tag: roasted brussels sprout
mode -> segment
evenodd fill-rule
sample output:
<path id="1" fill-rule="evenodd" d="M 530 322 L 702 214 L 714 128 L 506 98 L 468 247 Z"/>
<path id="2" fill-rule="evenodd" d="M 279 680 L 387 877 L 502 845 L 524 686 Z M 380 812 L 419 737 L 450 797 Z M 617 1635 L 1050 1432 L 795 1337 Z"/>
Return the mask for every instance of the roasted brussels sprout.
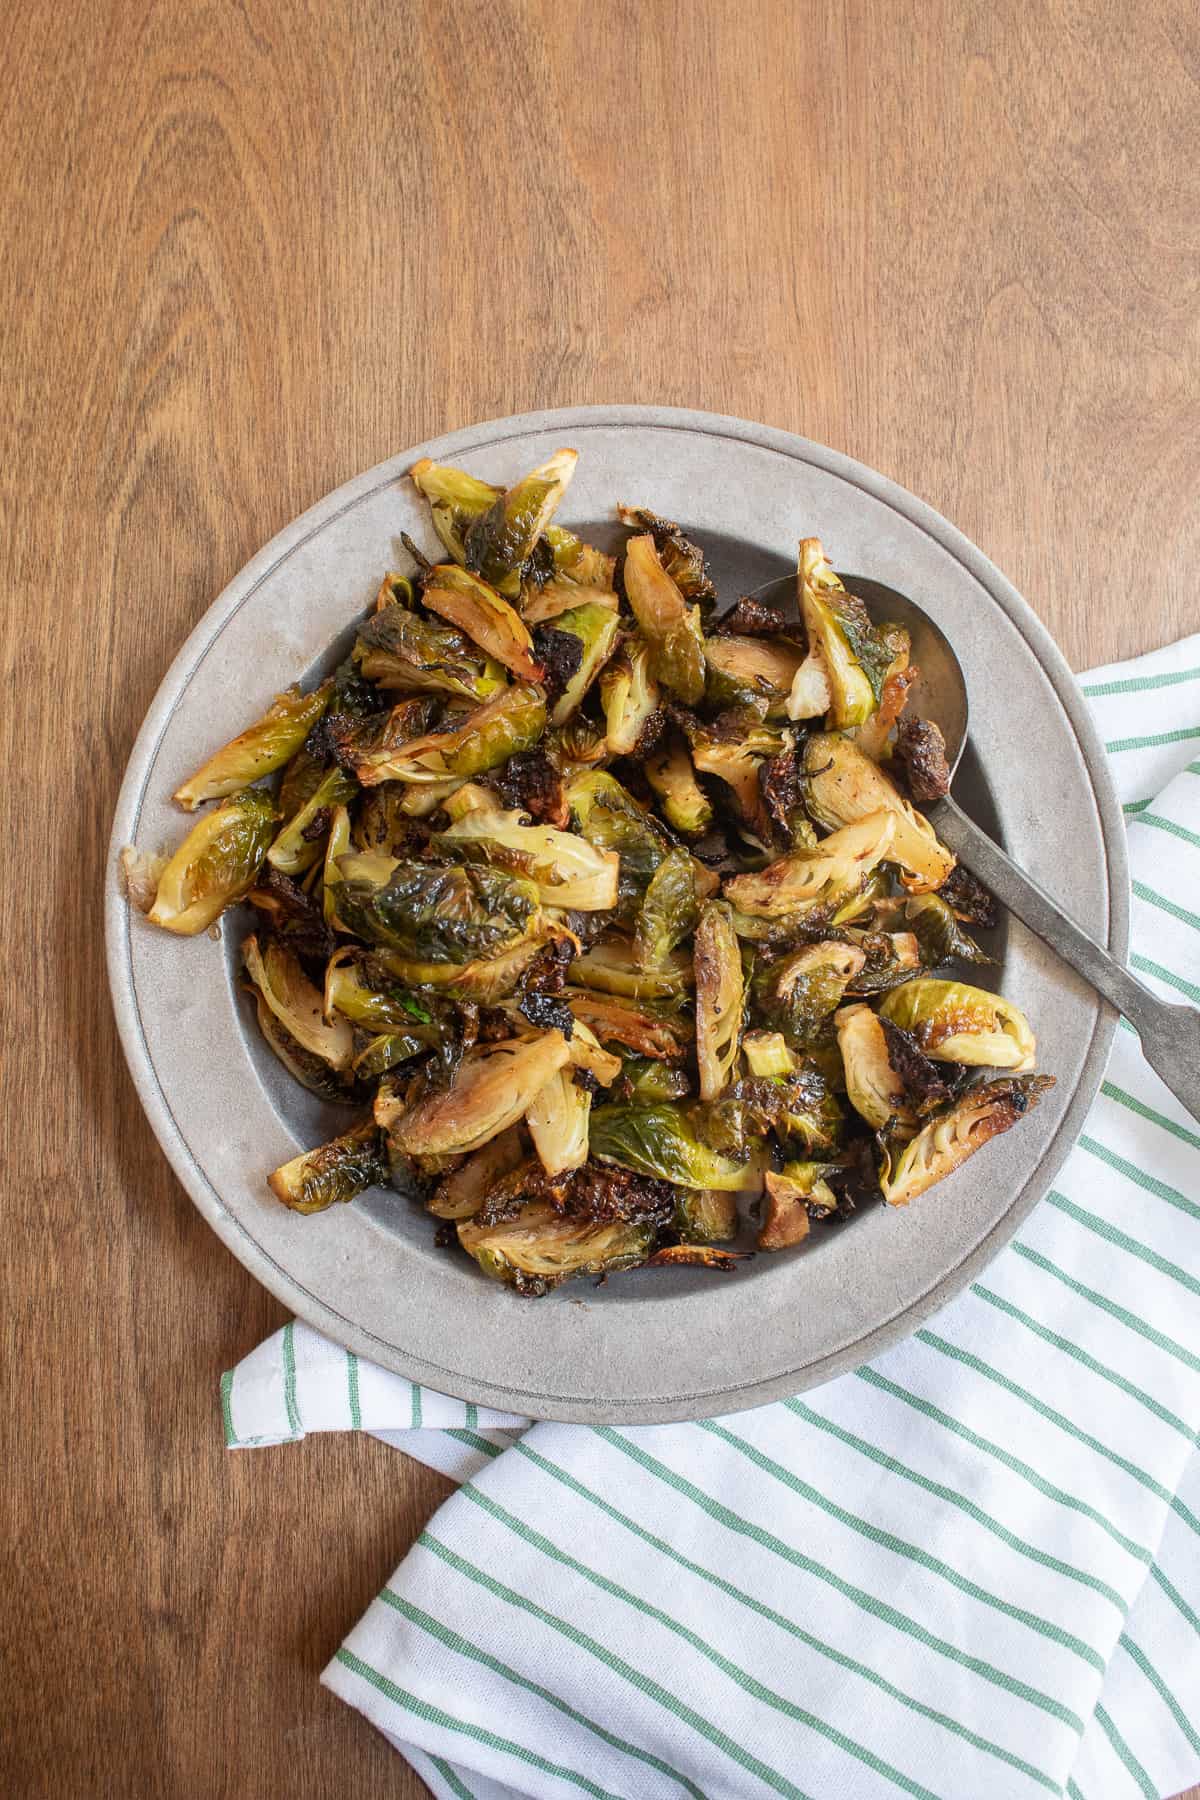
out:
<path id="1" fill-rule="evenodd" d="M 257 936 L 252 933 L 241 946 L 245 972 L 265 1005 L 300 1047 L 339 1072 L 349 1067 L 353 1054 L 353 1035 L 346 1017 L 325 1018 L 322 995 L 306 977 L 297 955 L 277 940 L 270 939 L 261 948 Z"/>
<path id="2" fill-rule="evenodd" d="M 349 812 L 344 805 L 334 806 L 329 822 L 322 882 L 322 909 L 326 924 L 333 929 L 340 927 L 336 909 L 337 888 L 340 882 L 338 860 L 351 852 L 351 828 Z"/>
<path id="3" fill-rule="evenodd" d="M 809 944 L 779 960 L 756 969 L 752 988 L 757 1015 L 778 1028 L 788 1042 L 803 1047 L 818 1034 L 865 963 L 863 950 L 836 939 Z"/>
<path id="4" fill-rule="evenodd" d="M 761 1078 L 787 1076 L 795 1071 L 795 1060 L 783 1035 L 777 1031 L 756 1030 L 744 1033 L 742 1044 L 742 1050 L 752 1077 Z"/>
<path id="5" fill-rule="evenodd" d="M 575 712 L 611 654 L 618 634 L 619 622 L 616 612 L 605 605 L 583 604 L 560 614 L 545 631 L 545 636 L 558 635 L 574 641 L 579 647 L 578 655 L 572 654 L 573 669 L 553 705 L 550 715 L 550 726 L 561 727 Z M 540 651 L 545 638 L 540 632 L 538 643 Z"/>
<path id="6" fill-rule="evenodd" d="M 601 1041 L 618 1043 L 644 1057 L 669 1060 L 681 1057 L 692 1037 L 693 1023 L 667 1002 L 632 998 L 570 987 L 563 995 L 575 1020 L 585 1022 Z"/>
<path id="7" fill-rule="evenodd" d="M 378 950 L 375 959 L 398 983 L 412 987 L 426 987 L 436 990 L 438 997 L 482 1006 L 495 1005 L 512 994 L 555 928 L 545 920 L 511 948 L 457 964 L 441 960 L 427 962 L 405 957 L 397 952 Z"/>
<path id="8" fill-rule="evenodd" d="M 649 650 L 651 672 L 656 680 L 686 705 L 696 705 L 704 694 L 705 658 L 698 609 L 689 608 L 680 589 L 664 568 L 651 533 L 631 539 L 627 545 L 624 572 L 625 592 Z"/>
<path id="9" fill-rule="evenodd" d="M 427 577 L 422 596 L 424 605 L 464 633 L 486 655 L 507 668 L 522 681 L 535 682 L 541 679 L 541 669 L 534 656 L 530 631 L 509 603 L 482 578 L 453 563 L 436 566 Z"/>
<path id="10" fill-rule="evenodd" d="M 825 716 L 833 707 L 833 696 L 828 669 L 818 639 L 811 639 L 806 657 L 796 670 L 785 707 L 786 716 L 794 722 Z"/>
<path id="11" fill-rule="evenodd" d="M 410 1102 L 391 1098 L 376 1101 L 376 1123 L 388 1131 L 392 1147 L 406 1156 L 423 1156 L 474 1151 L 521 1118 L 551 1077 L 569 1062 L 569 1045 L 561 1032 L 552 1031 L 527 1039 L 515 1039 L 477 1047 L 465 1053 L 450 1084 L 433 1082 Z"/>
<path id="12" fill-rule="evenodd" d="M 335 1012 L 355 1025 L 375 1033 L 411 1032 L 417 1028 L 432 1026 L 434 1017 L 428 1001 L 391 980 L 377 958 L 352 948 L 337 951 L 327 964 L 323 1003 L 324 1016 L 330 1020 Z M 430 1048 L 436 1041 L 436 1031 L 428 1033 Z"/>
<path id="13" fill-rule="evenodd" d="M 701 1244 L 729 1242 L 737 1236 L 739 1219 L 736 1199 L 732 1192 L 716 1189 L 708 1190 L 683 1188 L 677 1195 L 672 1225 L 681 1242 L 685 1244 Z"/>
<path id="14" fill-rule="evenodd" d="M 571 965 L 572 979 L 586 987 L 639 1000 L 680 997 L 691 983 L 692 972 L 691 959 L 684 953 L 665 947 L 655 961 L 639 960 L 634 942 L 618 933 L 606 933 Z"/>
<path id="15" fill-rule="evenodd" d="M 154 879 L 154 900 L 145 913 L 152 923 L 179 935 L 195 935 L 211 926 L 227 907 L 244 897 L 252 886 L 270 844 L 277 816 L 272 798 L 260 789 L 249 789 L 222 802 L 194 825 L 177 850 L 158 868 L 156 859 L 140 858 L 136 852 L 126 852 L 125 871 L 131 894 L 137 889 L 143 901 Z"/>
<path id="16" fill-rule="evenodd" d="M 786 640 L 729 635 L 708 637 L 705 641 L 705 656 L 707 668 L 706 699 L 709 705 L 719 709 L 761 705 L 767 717 L 780 718 L 784 716 L 797 673 L 804 659 L 797 647 Z"/>
<path id="17" fill-rule="evenodd" d="M 791 1161 L 777 1174 L 768 1172 L 764 1178 L 765 1196 L 763 1222 L 756 1245 L 763 1251 L 773 1251 L 794 1246 L 808 1236 L 812 1216 L 823 1217 L 837 1209 L 837 1199 L 824 1177 L 827 1166 L 816 1162 Z"/>
<path id="18" fill-rule="evenodd" d="M 647 510 L 620 504 L 617 512 L 623 524 L 630 529 L 650 534 L 664 568 L 687 602 L 697 603 L 702 611 L 716 599 L 716 589 L 706 570 L 704 557 L 699 547 L 685 537 L 676 523 L 662 518 Z"/>
<path id="19" fill-rule="evenodd" d="M 892 660 L 892 649 L 871 623 L 864 604 L 847 591 L 829 564 L 819 539 L 803 539 L 798 557 L 802 615 L 810 646 L 819 648 L 831 694 L 830 723 L 838 729 L 862 725 L 878 707 L 886 674 Z"/>
<path id="20" fill-rule="evenodd" d="M 589 1121 L 592 1103 L 592 1094 L 574 1081 L 574 1070 L 569 1064 L 553 1074 L 531 1102 L 525 1116 L 528 1129 L 542 1166 L 548 1175 L 556 1176 L 581 1167 L 588 1159 Z"/>
<path id="21" fill-rule="evenodd" d="M 485 864 L 451 865 L 405 862 L 370 853 L 348 855 L 339 860 L 338 910 L 348 929 L 364 940 L 414 961 L 464 963 L 473 958 L 495 956 L 529 935 L 539 919 L 539 895 L 534 883 Z"/>
<path id="22" fill-rule="evenodd" d="M 1036 1041 L 1023 1012 L 1004 997 L 961 983 L 921 976 L 891 990 L 881 1003 L 880 1015 L 913 1034 L 919 1048 L 934 1060 L 1003 1068 L 1022 1074 L 1035 1068 Z"/>
<path id="23" fill-rule="evenodd" d="M 856 1111 L 877 1132 L 889 1127 L 910 1136 L 915 1126 L 914 1116 L 907 1103 L 904 1084 L 890 1063 L 884 1030 L 877 1015 L 864 1003 L 842 1006 L 835 1016 L 839 1049 L 843 1060 L 848 1098 Z"/>
<path id="24" fill-rule="evenodd" d="M 911 716 L 900 719 L 897 728 L 894 756 L 896 763 L 904 770 L 904 778 L 911 798 L 919 805 L 929 804 L 945 796 L 949 790 L 951 776 L 947 760 L 945 742 L 940 729 L 933 721 Z"/>
<path id="25" fill-rule="evenodd" d="M 465 537 L 472 523 L 486 513 L 503 494 L 503 490 L 450 466 L 436 464 L 427 458 L 420 461 L 409 471 L 410 479 L 429 503 L 434 527 L 446 550 L 460 566 L 466 562 Z"/>
<path id="26" fill-rule="evenodd" d="M 658 686 L 649 672 L 650 655 L 646 643 L 638 636 L 628 641 L 608 664 L 600 678 L 601 701 L 605 717 L 608 748 L 615 757 L 634 754 L 649 723 L 658 713 L 660 698 Z"/>
<path id="27" fill-rule="evenodd" d="M 897 624 L 884 624 L 879 627 L 879 633 L 891 650 L 892 657 L 884 682 L 878 709 L 865 723 L 853 731 L 853 739 L 859 749 L 874 761 L 881 761 L 888 753 L 888 740 L 907 702 L 908 691 L 919 672 L 910 667 L 911 646 L 908 632 Z"/>
<path id="28" fill-rule="evenodd" d="M 881 809 L 833 833 L 811 849 L 799 849 L 756 872 L 735 877 L 725 883 L 725 895 L 739 911 L 754 917 L 772 918 L 808 916 L 818 910 L 832 912 L 860 890 L 877 865 L 889 855 L 894 827 L 894 814 Z"/>
<path id="29" fill-rule="evenodd" d="M 434 835 L 432 842 L 450 856 L 492 864 L 533 881 L 543 902 L 565 910 L 594 911 L 611 909 L 617 904 L 620 861 L 617 852 L 600 850 L 579 835 L 545 826 L 526 825 L 522 813 L 500 809 L 491 795 L 463 810 L 464 794 L 482 795 L 478 788 L 462 788 L 453 796 L 453 820 L 447 829 Z"/>
<path id="30" fill-rule="evenodd" d="M 955 858 L 939 841 L 932 827 L 900 794 L 886 774 L 847 738 L 834 732 L 811 736 L 805 748 L 808 811 L 818 823 L 830 829 L 847 826 L 886 808 L 895 821 L 888 857 L 905 871 L 904 885 L 912 892 L 928 892 L 940 886 L 954 866 Z"/>
<path id="31" fill-rule="evenodd" d="M 645 1263 L 656 1237 L 653 1225 L 616 1221 L 596 1223 L 564 1217 L 545 1202 L 533 1202 L 524 1206 L 515 1218 L 495 1225 L 480 1225 L 469 1219 L 457 1227 L 459 1242 L 487 1276 L 508 1283 L 527 1296 L 537 1296 L 576 1276 L 609 1274 Z"/>
<path id="32" fill-rule="evenodd" d="M 309 1214 L 323 1210 L 332 1204 L 348 1202 L 373 1185 L 387 1183 L 387 1165 L 382 1153 L 379 1133 L 373 1123 L 368 1122 L 313 1150 L 303 1153 L 275 1170 L 268 1178 L 269 1185 L 277 1198 L 294 1211 Z"/>
<path id="33" fill-rule="evenodd" d="M 696 1038 L 701 1097 L 706 1103 L 717 1099 L 728 1083 L 738 1056 L 744 1000 L 744 981 L 740 947 L 733 925 L 731 909 L 725 901 L 709 900 L 704 903 L 694 935 L 694 966 L 696 997 Z"/>
<path id="34" fill-rule="evenodd" d="M 740 818 L 762 844 L 769 845 L 772 839 L 770 815 L 765 804 L 761 783 L 761 772 L 766 761 L 784 751 L 790 741 L 786 733 L 764 725 L 751 715 L 730 715 L 726 714 L 708 727 L 696 727 L 689 732 L 693 764 L 699 772 L 717 777 L 732 790 Z"/>
<path id="35" fill-rule="evenodd" d="M 941 1114 L 934 1117 L 894 1157 L 889 1147 L 884 1153 L 879 1182 L 885 1199 L 892 1206 L 904 1205 L 947 1176 L 985 1144 L 1017 1123 L 1055 1082 L 1052 1076 L 1003 1077 L 971 1088 Z"/>
<path id="36" fill-rule="evenodd" d="M 677 945 L 694 929 L 699 915 L 693 858 L 684 850 L 675 848 L 666 855 L 651 878 L 638 913 L 633 946 L 634 962 L 642 969 L 662 968 Z"/>
<path id="37" fill-rule="evenodd" d="M 617 611 L 618 599 L 614 590 L 615 558 L 603 553 L 560 526 L 552 524 L 545 531 L 527 565 L 521 592 L 521 613 L 530 625 L 553 619 L 562 612 L 586 602 L 607 605 Z"/>
<path id="38" fill-rule="evenodd" d="M 461 1220 L 476 1216 L 497 1180 L 518 1168 L 524 1159 L 519 1128 L 514 1125 L 492 1138 L 442 1178 L 427 1206 L 430 1213 L 443 1220 Z"/>
<path id="39" fill-rule="evenodd" d="M 461 632 L 427 620 L 405 606 L 392 603 L 372 615 L 359 629 L 353 655 L 363 675 L 383 689 L 413 692 L 444 692 L 482 703 L 506 684 L 502 664 L 484 653 Z"/>
<path id="40" fill-rule="evenodd" d="M 467 525 L 463 538 L 465 565 L 506 596 L 514 598 L 520 593 L 521 573 L 573 477 L 578 455 L 573 449 L 560 450 L 497 499 Z"/>
<path id="41" fill-rule="evenodd" d="M 332 684 L 328 682 L 305 696 L 296 685 L 278 695 L 263 717 L 212 755 L 174 794 L 175 802 L 192 812 L 203 802 L 228 796 L 283 767 L 300 748 L 311 729 L 321 717 L 332 694 Z"/>
<path id="42" fill-rule="evenodd" d="M 864 962 L 848 984 L 848 992 L 858 995 L 881 993 L 915 976 L 921 967 L 920 949 L 916 936 L 910 932 L 885 932 L 849 925 L 843 928 L 845 939 L 863 953 Z"/>
<path id="43" fill-rule="evenodd" d="M 706 832 L 713 820 L 712 804 L 699 784 L 688 748 L 677 735 L 648 757 L 643 766 L 647 781 L 658 797 L 666 820 L 675 830 L 689 837 L 694 837 Z"/>
<path id="44" fill-rule="evenodd" d="M 686 1111 L 676 1103 L 660 1102 L 652 1105 L 614 1103 L 593 1109 L 591 1125 L 591 1150 L 594 1155 L 638 1172 L 688 1188 L 728 1191 L 757 1191 L 762 1185 L 761 1165 L 753 1157 L 743 1163 L 710 1149 L 696 1134 Z"/>
<path id="45" fill-rule="evenodd" d="M 334 812 L 354 798 L 358 791 L 356 781 L 335 765 L 325 773 L 307 801 L 294 816 L 289 819 L 272 842 L 267 853 L 267 860 L 282 873 L 294 876 L 300 875 L 323 859 L 325 838 Z"/>
<path id="46" fill-rule="evenodd" d="M 986 964 L 993 961 L 960 925 L 953 911 L 938 894 L 926 894 L 909 899 L 905 907 L 905 918 L 920 947 L 921 960 L 927 968 L 934 969 L 951 960 L 959 960 L 974 964 Z"/>
<path id="47" fill-rule="evenodd" d="M 349 1079 L 349 1072 L 337 1072 L 323 1059 L 304 1049 L 271 1010 L 261 992 L 254 990 L 257 1022 L 262 1037 L 282 1065 L 299 1084 L 328 1102 L 352 1103 L 357 1098 Z M 352 1063 L 351 1068 L 355 1075 L 359 1072 Z"/>
<path id="48" fill-rule="evenodd" d="M 599 848 L 620 853 L 619 912 L 622 918 L 632 923 L 646 886 L 672 844 L 662 826 L 607 771 L 591 771 L 572 779 L 566 794 L 574 820 L 583 836 Z"/>
<path id="49" fill-rule="evenodd" d="M 371 786 L 390 780 L 424 783 L 442 782 L 451 777 L 469 778 L 504 763 L 512 754 L 532 748 L 542 736 L 546 721 L 545 702 L 538 687 L 516 684 L 497 693 L 482 706 L 464 716 L 455 728 L 430 733 L 391 748 L 369 749 L 350 755 L 354 771 L 362 785 Z"/>
<path id="50" fill-rule="evenodd" d="M 647 1058 L 627 1057 L 622 1065 L 622 1097 L 638 1102 L 652 1103 L 657 1101 L 682 1099 L 691 1096 L 692 1086 L 684 1070 L 666 1063 Z"/>

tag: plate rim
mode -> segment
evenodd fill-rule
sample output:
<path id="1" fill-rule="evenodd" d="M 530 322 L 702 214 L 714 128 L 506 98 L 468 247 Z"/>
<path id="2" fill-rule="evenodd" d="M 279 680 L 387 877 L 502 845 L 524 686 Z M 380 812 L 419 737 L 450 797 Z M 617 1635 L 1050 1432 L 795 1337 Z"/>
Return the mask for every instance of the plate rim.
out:
<path id="1" fill-rule="evenodd" d="M 501 416 L 460 428 L 393 455 L 333 489 L 283 527 L 231 579 L 194 626 L 165 672 L 132 746 L 116 804 L 106 864 L 105 932 L 108 979 L 122 1049 L 141 1105 L 171 1166 L 199 1212 L 245 1268 L 298 1317 L 343 1346 L 423 1384 L 462 1399 L 536 1418 L 587 1423 L 656 1423 L 708 1417 L 772 1401 L 823 1384 L 901 1341 L 959 1292 L 999 1253 L 1043 1195 L 1072 1148 L 1100 1084 L 1117 1020 L 1116 1011 L 1101 1001 L 1073 1095 L 1040 1161 L 1002 1216 L 972 1250 L 906 1307 L 857 1339 L 794 1371 L 658 1401 L 607 1402 L 549 1396 L 438 1369 L 432 1381 L 418 1373 L 431 1367 L 418 1355 L 405 1355 L 311 1293 L 259 1245 L 222 1199 L 182 1136 L 163 1093 L 143 1029 L 133 984 L 129 909 L 116 868 L 120 850 L 135 840 L 149 774 L 175 707 L 232 618 L 283 560 L 345 512 L 399 478 L 422 455 L 444 460 L 496 446 L 512 437 L 593 427 L 681 430 L 755 445 L 813 466 L 865 492 L 921 530 L 973 575 L 1025 639 L 1048 680 L 1077 740 L 1097 811 L 1104 857 L 1108 947 L 1122 961 L 1127 953 L 1131 896 L 1124 822 L 1100 738 L 1077 682 L 1051 634 L 1006 576 L 956 527 L 911 491 L 847 455 L 791 432 L 718 413 L 660 406 L 592 405 Z"/>

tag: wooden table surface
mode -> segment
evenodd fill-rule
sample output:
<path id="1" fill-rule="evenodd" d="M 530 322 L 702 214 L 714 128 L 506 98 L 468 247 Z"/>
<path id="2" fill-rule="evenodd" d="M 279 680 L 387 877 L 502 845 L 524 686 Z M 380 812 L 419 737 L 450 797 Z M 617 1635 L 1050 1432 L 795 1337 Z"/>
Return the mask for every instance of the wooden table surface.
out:
<path id="1" fill-rule="evenodd" d="M 0 1788 L 4 1795 L 406 1797 L 425 1791 L 368 1725 L 317 1687 L 318 1672 L 449 1486 L 375 1441 L 334 1438 L 238 1456 L 222 1449 L 216 1382 L 284 1316 L 199 1220 L 151 1137 L 120 1057 L 104 983 L 100 909 L 106 836 L 120 775 L 142 715 L 182 639 L 243 562 L 296 513 L 357 471 L 419 439 L 492 415 L 579 402 L 651 401 L 746 415 L 834 444 L 913 488 L 954 520 L 1017 582 L 1078 667 L 1133 654 L 1195 628 L 1200 422 L 1200 13 L 1170 0 L 863 0 L 797 5 L 555 0 L 104 0 L 89 8 L 32 0 L 5 12 L 0 323 L 5 399 L 1 421 L 9 847 L 0 901 L 7 957 L 4 1352 L 15 1407 L 4 1457 L 3 1515 L 16 1550 L 0 1603 L 5 1662 Z"/>

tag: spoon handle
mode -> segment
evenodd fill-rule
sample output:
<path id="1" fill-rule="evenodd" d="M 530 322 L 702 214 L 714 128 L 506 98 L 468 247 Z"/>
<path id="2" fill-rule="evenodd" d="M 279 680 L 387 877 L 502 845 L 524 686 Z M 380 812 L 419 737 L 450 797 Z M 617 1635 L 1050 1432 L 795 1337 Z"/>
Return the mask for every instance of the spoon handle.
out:
<path id="1" fill-rule="evenodd" d="M 1153 1069 L 1194 1118 L 1200 1120 L 1200 1013 L 1191 1007 L 1162 1002 L 1065 913 L 1044 889 L 1016 866 L 1006 853 L 948 796 L 927 810 L 943 841 L 1013 914 L 1052 948 L 1127 1019 L 1139 1034 L 1143 1053 Z"/>

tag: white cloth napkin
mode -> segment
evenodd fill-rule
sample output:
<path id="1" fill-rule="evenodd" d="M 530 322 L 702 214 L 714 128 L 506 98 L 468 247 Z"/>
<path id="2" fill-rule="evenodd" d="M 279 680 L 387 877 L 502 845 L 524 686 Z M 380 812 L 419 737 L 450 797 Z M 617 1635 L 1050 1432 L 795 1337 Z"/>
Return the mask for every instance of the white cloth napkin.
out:
<path id="1" fill-rule="evenodd" d="M 925 1800 L 1008 1800 L 1064 1792 L 1075 1800 L 1171 1795 L 1200 1777 L 1200 1130 L 1144 1064 L 1134 1033 L 1121 1025 L 1102 1092 L 1059 1180 L 1012 1243 L 968 1290 L 900 1347 L 812 1394 L 706 1423 L 622 1429 L 535 1424 L 442 1397 L 359 1361 L 300 1324 L 289 1325 L 222 1380 L 224 1423 L 230 1445 L 277 1443 L 321 1429 L 367 1429 L 461 1481 L 322 1677 L 392 1739 L 439 1797 L 565 1796 L 805 1796 L 809 1800 L 868 1800 L 902 1793 Z M 1200 636 L 1084 679 L 1128 817 L 1134 882 L 1133 967 L 1164 997 L 1200 1002 L 1200 729 Z"/>

